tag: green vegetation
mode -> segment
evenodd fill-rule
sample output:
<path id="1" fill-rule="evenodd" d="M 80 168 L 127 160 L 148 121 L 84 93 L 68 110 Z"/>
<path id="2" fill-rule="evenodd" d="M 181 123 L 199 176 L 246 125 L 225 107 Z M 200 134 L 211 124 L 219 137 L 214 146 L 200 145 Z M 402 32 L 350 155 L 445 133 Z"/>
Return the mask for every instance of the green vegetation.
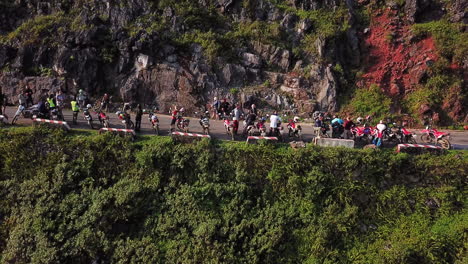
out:
<path id="1" fill-rule="evenodd" d="M 468 157 L 465 152 L 453 152 L 441 156 L 396 154 L 392 152 L 309 147 L 297 150 L 269 145 L 249 145 L 242 143 L 212 143 L 205 141 L 189 145 L 176 144 L 167 137 L 153 137 L 134 143 L 110 135 L 86 136 L 81 133 L 69 135 L 41 128 L 0 130 L 0 261 L 4 263 L 89 263 L 96 259 L 114 263 L 396 263 L 466 263 L 468 216 L 465 204 L 467 197 L 466 180 Z"/>
<path id="2" fill-rule="evenodd" d="M 453 58 L 455 61 L 460 62 L 464 61 L 468 55 L 468 33 L 462 31 L 465 25 L 448 22 L 447 20 L 441 20 L 420 24 L 416 24 L 411 27 L 415 35 L 422 37 L 429 35 L 433 36 L 435 40 L 437 48 L 441 55 L 449 59 Z"/>
<path id="3" fill-rule="evenodd" d="M 66 16 L 63 12 L 59 12 L 51 15 L 37 16 L 25 22 L 14 31 L 5 36 L 0 36 L 0 43 L 6 43 L 11 42 L 15 40 L 19 41 L 25 45 L 39 44 L 44 43 L 52 42 L 56 37 L 56 32 L 61 26 L 70 22 L 70 18 Z"/>
<path id="4" fill-rule="evenodd" d="M 365 116 L 371 114 L 375 121 L 389 116 L 389 111 L 391 104 L 391 99 L 382 92 L 380 88 L 376 85 L 372 85 L 367 89 L 356 89 L 354 94 L 352 98 L 349 102 L 344 111 L 356 115 Z"/>

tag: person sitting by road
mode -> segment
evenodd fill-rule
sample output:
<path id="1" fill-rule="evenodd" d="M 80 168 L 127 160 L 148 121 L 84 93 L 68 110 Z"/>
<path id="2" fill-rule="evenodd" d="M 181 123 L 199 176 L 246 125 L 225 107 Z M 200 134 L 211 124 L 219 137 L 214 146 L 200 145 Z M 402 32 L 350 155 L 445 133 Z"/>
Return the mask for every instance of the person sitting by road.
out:
<path id="1" fill-rule="evenodd" d="M 239 121 L 241 118 L 241 117 L 243 114 L 240 104 L 238 103 L 231 113 L 233 117 L 233 131 L 234 135 L 237 135 L 238 130 L 239 126 Z"/>
<path id="2" fill-rule="evenodd" d="M 382 144 L 383 132 L 385 131 L 387 127 L 384 123 L 383 120 L 380 120 L 379 124 L 376 127 L 376 135 L 372 143 L 378 147 L 380 147 Z"/>
<path id="3" fill-rule="evenodd" d="M 355 125 L 351 118 L 349 117 L 347 117 L 345 122 L 344 125 L 344 138 L 346 139 L 350 139 L 352 136 L 351 130 Z"/>
<path id="4" fill-rule="evenodd" d="M 172 108 L 171 119 L 171 123 L 170 128 L 171 126 L 171 132 L 175 131 L 175 125 L 178 118 L 179 112 L 177 106 L 174 106 L 173 110 Z"/>
<path id="5" fill-rule="evenodd" d="M 220 111 L 223 116 L 224 116 L 228 115 L 230 107 L 230 105 L 228 101 L 227 103 L 227 99 L 223 99 L 223 101 L 220 105 Z"/>
<path id="6" fill-rule="evenodd" d="M 86 104 L 87 106 L 88 97 L 84 90 L 80 89 L 77 97 L 79 106 L 81 107 L 79 108 L 85 108 Z"/>
<path id="7" fill-rule="evenodd" d="M 277 111 L 274 111 L 272 115 L 270 117 L 270 136 L 276 134 L 278 127 L 278 123 L 280 123 L 282 121 L 280 117 L 278 115 Z"/>

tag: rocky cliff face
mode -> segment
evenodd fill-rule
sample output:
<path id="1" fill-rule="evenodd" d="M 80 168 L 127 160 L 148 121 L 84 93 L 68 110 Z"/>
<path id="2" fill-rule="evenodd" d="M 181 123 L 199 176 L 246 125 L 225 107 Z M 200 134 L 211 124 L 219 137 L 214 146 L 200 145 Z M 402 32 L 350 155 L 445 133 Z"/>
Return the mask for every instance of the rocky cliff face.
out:
<path id="1" fill-rule="evenodd" d="M 429 0 L 386 1 L 250 0 L 149 1 L 141 0 L 112 1 L 5 0 L 0 5 L 0 85 L 6 94 L 12 97 L 27 85 L 35 92 L 36 100 L 50 91 L 61 89 L 72 94 L 83 88 L 95 97 L 107 92 L 125 101 L 142 102 L 148 105 L 157 105 L 165 111 L 173 104 L 182 105 L 192 111 L 204 106 L 215 96 L 250 102 L 281 109 L 295 109 L 304 116 L 315 110 L 336 111 L 340 109 L 337 98 L 340 94 L 348 94 L 358 83 L 362 89 L 371 83 L 377 83 L 390 96 L 402 96 L 424 82 L 420 75 L 427 75 L 427 66 L 413 65 L 409 62 L 392 63 L 392 55 L 383 54 L 381 40 L 376 40 L 373 24 L 386 21 L 375 15 L 374 10 L 399 20 L 394 27 L 405 28 L 405 38 L 413 38 L 408 28 L 414 23 L 438 20 L 445 16 L 450 17 L 452 23 L 466 23 L 466 2 L 459 0 L 449 6 Z M 405 44 L 418 53 L 420 41 L 414 39 Z M 461 73 L 466 73 L 466 54 L 462 54 L 462 63 L 457 64 Z M 430 55 L 421 57 L 436 61 L 438 52 L 432 45 Z M 394 68 L 383 77 L 376 73 L 389 66 Z M 410 82 L 398 78 L 406 74 Z M 393 78 L 393 72 L 402 72 Z M 459 84 L 463 89 L 465 79 Z M 381 11 L 392 8 L 393 12 Z"/>

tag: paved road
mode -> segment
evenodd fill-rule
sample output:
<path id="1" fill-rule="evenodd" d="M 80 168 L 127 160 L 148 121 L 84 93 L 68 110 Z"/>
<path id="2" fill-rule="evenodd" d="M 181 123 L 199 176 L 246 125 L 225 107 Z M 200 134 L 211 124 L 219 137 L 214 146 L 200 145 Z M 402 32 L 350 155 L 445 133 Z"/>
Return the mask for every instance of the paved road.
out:
<path id="1" fill-rule="evenodd" d="M 456 149 L 468 149 L 468 131 L 450 131 L 451 135 L 451 141 Z M 212 137 L 224 140 L 228 140 L 231 138 L 226 134 L 222 121 L 216 120 L 210 120 L 210 133 Z M 170 128 L 170 116 L 158 114 L 158 117 L 160 121 L 160 134 L 167 135 Z M 313 137 L 313 127 L 309 124 L 303 124 L 303 140 L 307 141 L 311 141 Z M 145 114 L 142 120 L 142 127 L 141 134 L 154 134 L 149 121 Z M 202 129 L 198 122 L 198 118 L 190 118 L 190 132 L 198 133 L 202 133 Z M 114 113 L 109 113 L 111 127 L 116 128 L 124 128 L 124 126 Z M 84 118 L 82 113 L 80 113 L 78 119 L 78 125 L 72 127 L 85 129 L 89 128 Z M 6 112 L 9 117 L 10 122 L 16 111 L 16 107 L 7 107 Z M 64 113 L 66 121 L 71 125 L 72 116 L 72 112 L 69 110 L 65 110 Z M 20 124 L 24 124 L 28 125 L 32 123 L 31 119 L 20 118 L 17 123 Z M 93 114 L 93 118 L 95 121 L 96 127 L 98 127 L 97 117 Z M 238 140 L 242 140 L 239 136 Z M 241 124 L 240 131 L 242 128 Z"/>

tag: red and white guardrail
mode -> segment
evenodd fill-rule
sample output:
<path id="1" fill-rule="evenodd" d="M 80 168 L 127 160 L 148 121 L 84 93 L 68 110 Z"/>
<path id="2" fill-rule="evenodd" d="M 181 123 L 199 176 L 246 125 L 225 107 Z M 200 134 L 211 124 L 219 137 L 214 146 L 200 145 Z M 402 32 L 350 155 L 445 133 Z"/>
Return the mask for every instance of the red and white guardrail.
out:
<path id="1" fill-rule="evenodd" d="M 40 122 L 45 123 L 58 124 L 64 126 L 67 131 L 71 130 L 70 126 L 66 123 L 68 122 L 63 121 L 59 121 L 46 119 L 35 118 L 34 117 L 33 122 Z"/>
<path id="2" fill-rule="evenodd" d="M 207 138 L 211 138 L 211 136 L 210 135 L 202 134 L 192 133 L 176 132 L 172 132 L 172 135 L 183 136 L 196 137 Z"/>
<path id="3" fill-rule="evenodd" d="M 412 144 L 398 144 L 397 148 L 397 152 L 399 152 L 403 149 L 410 148 L 419 148 L 436 149 L 443 149 L 442 147 L 431 145 Z"/>
<path id="4" fill-rule="evenodd" d="M 101 128 L 99 131 L 99 133 L 102 133 L 104 131 L 121 132 L 130 133 L 134 136 L 136 135 L 135 131 L 131 129 L 125 129 L 109 128 Z"/>
<path id="5" fill-rule="evenodd" d="M 249 140 L 253 139 L 258 140 L 262 139 L 267 140 L 272 140 L 276 141 L 279 139 L 276 137 L 269 137 L 253 136 L 248 136 L 247 138 L 247 142 L 249 142 Z"/>

